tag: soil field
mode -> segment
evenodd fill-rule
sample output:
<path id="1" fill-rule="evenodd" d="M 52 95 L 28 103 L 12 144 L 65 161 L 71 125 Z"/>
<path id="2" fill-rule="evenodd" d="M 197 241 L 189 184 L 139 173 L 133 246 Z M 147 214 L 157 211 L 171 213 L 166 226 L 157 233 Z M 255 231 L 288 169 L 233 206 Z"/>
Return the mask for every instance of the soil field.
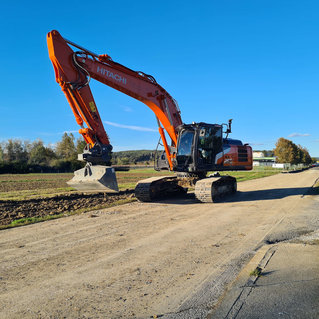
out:
<path id="1" fill-rule="evenodd" d="M 20 220 L 20 224 L 23 224 L 36 221 L 39 218 L 47 216 L 56 217 L 60 217 L 62 214 L 67 215 L 83 210 L 102 208 L 109 206 L 114 203 L 126 202 L 133 196 L 132 191 L 123 191 L 117 194 L 112 194 L 96 193 L 92 194 L 74 193 L 68 193 L 61 195 L 57 195 L 51 198 L 38 198 L 19 201 L 14 200 L 0 201 L 0 225 L 9 225 L 11 222 L 14 225 L 18 225 Z"/>
<path id="2" fill-rule="evenodd" d="M 136 182 L 143 179 L 153 176 L 168 175 L 173 173 L 165 172 L 157 172 L 152 169 L 136 169 L 129 171 L 120 171 L 116 173 L 120 190 L 120 194 L 88 193 L 83 193 L 77 192 L 65 183 L 72 178 L 73 174 L 28 174 L 6 175 L 0 175 L 0 228 L 6 225 L 14 226 L 63 216 L 86 211 L 108 207 L 113 205 L 127 202 L 135 200 L 133 192 Z M 232 175 L 236 177 L 239 181 L 272 175 L 279 172 L 271 170 L 259 171 L 255 170 L 250 172 L 232 172 Z"/>
<path id="3" fill-rule="evenodd" d="M 0 175 L 0 194 L 6 192 L 29 190 L 40 189 L 48 189 L 53 188 L 53 189 L 69 187 L 66 183 L 72 176 L 74 174 L 12 174 L 6 174 L 4 175 Z"/>
<path id="4" fill-rule="evenodd" d="M 0 175 L 0 200 L 9 199 L 19 200 L 20 199 L 28 199 L 34 197 L 43 196 L 56 193 L 74 192 L 74 190 L 65 183 L 73 177 L 73 173 L 65 173 L 63 174 L 8 174 Z M 169 172 L 157 172 L 152 169 L 138 169 L 125 172 L 117 172 L 116 174 L 120 190 L 134 189 L 136 182 L 142 179 L 154 176 L 169 175 Z"/>
<path id="5" fill-rule="evenodd" d="M 8 224 L 16 225 L 30 223 L 42 220 L 46 218 L 49 219 L 75 213 L 108 207 L 117 204 L 134 201 L 133 189 L 137 181 L 155 175 L 166 175 L 170 173 L 166 172 L 157 173 L 151 169 L 142 169 L 125 172 L 117 172 L 117 176 L 119 187 L 121 191 L 117 194 L 91 193 L 85 193 L 77 192 L 65 183 L 72 178 L 74 174 L 34 174 L 0 175 L 0 227 Z"/>

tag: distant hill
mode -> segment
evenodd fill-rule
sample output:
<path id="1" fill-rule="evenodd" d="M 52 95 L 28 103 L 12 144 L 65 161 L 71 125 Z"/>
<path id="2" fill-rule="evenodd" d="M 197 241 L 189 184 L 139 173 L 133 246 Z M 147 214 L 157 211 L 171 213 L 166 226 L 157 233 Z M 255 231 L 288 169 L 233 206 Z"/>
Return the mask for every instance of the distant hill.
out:
<path id="1" fill-rule="evenodd" d="M 113 152 L 112 157 L 112 164 L 115 165 L 119 165 L 138 164 L 147 164 L 152 161 L 153 161 L 153 158 L 154 150 L 131 150 L 127 151 Z"/>

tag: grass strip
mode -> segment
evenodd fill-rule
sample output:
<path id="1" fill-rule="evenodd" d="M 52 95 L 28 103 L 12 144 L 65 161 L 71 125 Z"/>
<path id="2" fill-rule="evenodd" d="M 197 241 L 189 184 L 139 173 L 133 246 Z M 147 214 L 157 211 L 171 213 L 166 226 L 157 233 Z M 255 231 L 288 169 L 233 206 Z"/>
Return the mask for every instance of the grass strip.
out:
<path id="1" fill-rule="evenodd" d="M 237 180 L 237 182 L 240 182 L 255 179 L 266 177 L 274 175 L 281 173 L 281 170 L 264 170 L 258 171 L 252 170 L 254 171 L 241 171 L 235 172 L 231 171 L 221 172 L 221 175 L 229 175 L 235 177 Z"/>

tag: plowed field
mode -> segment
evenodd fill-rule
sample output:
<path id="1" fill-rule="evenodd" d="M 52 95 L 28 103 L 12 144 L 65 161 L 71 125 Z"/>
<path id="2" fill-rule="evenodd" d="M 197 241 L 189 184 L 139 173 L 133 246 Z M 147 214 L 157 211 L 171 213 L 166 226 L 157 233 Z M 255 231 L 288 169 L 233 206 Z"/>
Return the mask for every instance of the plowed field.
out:
<path id="1" fill-rule="evenodd" d="M 137 181 L 155 175 L 166 175 L 169 173 L 158 173 L 148 168 L 143 170 L 134 170 L 127 172 L 117 172 L 117 176 L 119 187 L 121 191 L 117 194 L 91 193 L 83 193 L 77 192 L 65 183 L 72 178 L 74 174 L 30 174 L 0 175 L 0 225 L 8 225 L 16 220 L 27 219 L 31 222 L 35 218 L 42 218 L 48 216 L 65 215 L 75 212 L 89 211 L 93 209 L 107 207 L 116 203 L 121 203 L 133 200 L 133 193 L 134 187 Z"/>
<path id="2" fill-rule="evenodd" d="M 36 218 L 62 214 L 90 208 L 91 209 L 105 207 L 113 203 L 126 200 L 132 196 L 132 191 L 123 191 L 118 194 L 110 194 L 96 193 L 92 194 L 74 193 L 59 195 L 48 198 L 40 198 L 18 201 L 14 200 L 0 201 L 0 209 L 1 213 L 0 218 L 0 225 L 7 225 L 15 220 L 25 218 Z"/>

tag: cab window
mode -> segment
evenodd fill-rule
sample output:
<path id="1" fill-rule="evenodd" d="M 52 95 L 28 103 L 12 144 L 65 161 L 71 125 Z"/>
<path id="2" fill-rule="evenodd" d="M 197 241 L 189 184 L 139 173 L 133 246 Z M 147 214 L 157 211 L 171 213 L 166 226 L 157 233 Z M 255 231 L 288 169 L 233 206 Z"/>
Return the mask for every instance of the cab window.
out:
<path id="1" fill-rule="evenodd" d="M 183 131 L 181 138 L 180 138 L 178 147 L 177 151 L 177 155 L 180 156 L 191 156 L 192 144 L 193 144 L 194 132 L 189 131 L 185 131 L 184 133 Z"/>

